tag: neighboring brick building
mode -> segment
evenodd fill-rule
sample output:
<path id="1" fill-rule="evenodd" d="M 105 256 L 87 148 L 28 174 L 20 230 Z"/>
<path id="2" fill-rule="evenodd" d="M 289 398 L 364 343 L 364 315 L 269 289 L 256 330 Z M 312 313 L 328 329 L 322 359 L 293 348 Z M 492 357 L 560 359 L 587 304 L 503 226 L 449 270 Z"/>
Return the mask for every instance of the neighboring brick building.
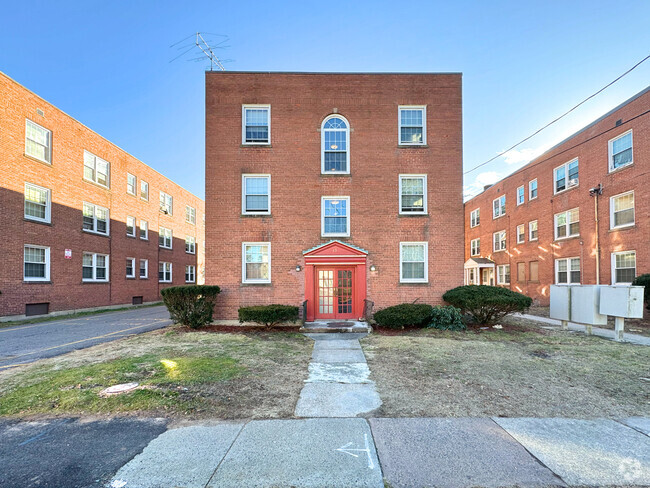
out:
<path id="1" fill-rule="evenodd" d="M 239 306 L 274 303 L 300 305 L 307 299 L 307 319 L 356 318 L 363 316 L 366 300 L 374 302 L 374 310 L 403 302 L 440 303 L 443 292 L 462 283 L 463 240 L 461 74 L 354 74 L 207 72 L 206 77 L 206 283 L 222 286 L 215 317 L 234 320 Z"/>
<path id="2" fill-rule="evenodd" d="M 202 281 L 204 244 L 204 202 L 6 76 L 0 72 L 0 228 L 2 232 L 2 255 L 0 259 L 0 316 L 17 316 L 114 305 L 156 301 L 160 299 L 160 289 L 166 286 L 184 284 L 188 281 Z M 162 198 L 172 206 L 169 213 L 161 212 Z M 158 245 L 161 229 L 165 233 L 161 243 L 168 248 Z"/>
<path id="3" fill-rule="evenodd" d="M 635 275 L 650 272 L 650 90 L 649 87 L 512 174 L 465 203 L 465 282 L 502 285 L 531 296 L 540 304 L 547 305 L 549 301 L 549 285 L 567 283 L 596 284 L 630 283 Z M 597 221 L 595 210 L 596 201 L 598 206 Z M 603 192 L 596 191 L 600 184 Z M 480 223 L 476 223 L 478 210 Z"/>

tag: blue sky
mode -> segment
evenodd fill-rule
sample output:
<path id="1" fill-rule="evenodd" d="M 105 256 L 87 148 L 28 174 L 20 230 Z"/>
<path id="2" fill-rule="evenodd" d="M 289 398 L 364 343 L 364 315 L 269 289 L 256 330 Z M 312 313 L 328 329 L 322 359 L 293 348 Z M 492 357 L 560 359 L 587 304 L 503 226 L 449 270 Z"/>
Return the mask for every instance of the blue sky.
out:
<path id="1" fill-rule="evenodd" d="M 423 2 L 344 1 L 340 2 L 286 1 L 85 1 L 34 1 L 29 2 L 3 1 L 0 20 L 0 70 L 197 195 L 204 196 L 204 62 L 169 61 L 179 53 L 169 46 L 197 31 L 228 34 L 230 47 L 217 53 L 235 61 L 225 64 L 228 70 L 295 71 L 331 71 L 464 72 L 464 169 L 469 169 L 511 146 L 618 76 L 650 53 L 650 1 L 605 2 L 599 1 Z M 468 193 L 513 171 L 528 160 L 650 84 L 650 60 L 606 91 L 514 152 L 464 177 Z"/>

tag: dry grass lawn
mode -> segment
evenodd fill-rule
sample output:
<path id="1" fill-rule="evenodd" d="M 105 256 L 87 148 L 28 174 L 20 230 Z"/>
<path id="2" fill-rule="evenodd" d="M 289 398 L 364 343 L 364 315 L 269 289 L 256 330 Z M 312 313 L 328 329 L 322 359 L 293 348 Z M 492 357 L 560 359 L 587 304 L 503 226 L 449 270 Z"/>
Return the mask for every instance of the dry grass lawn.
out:
<path id="1" fill-rule="evenodd" d="M 418 330 L 399 335 L 372 334 L 361 341 L 374 380 L 384 405 L 372 415 L 401 417 L 420 416 L 466 416 L 604 417 L 650 416 L 650 347 L 619 343 L 575 333 L 542 329 L 522 319 L 509 318 L 502 321 L 504 328 L 463 332 L 450 332 L 434 330 Z"/>

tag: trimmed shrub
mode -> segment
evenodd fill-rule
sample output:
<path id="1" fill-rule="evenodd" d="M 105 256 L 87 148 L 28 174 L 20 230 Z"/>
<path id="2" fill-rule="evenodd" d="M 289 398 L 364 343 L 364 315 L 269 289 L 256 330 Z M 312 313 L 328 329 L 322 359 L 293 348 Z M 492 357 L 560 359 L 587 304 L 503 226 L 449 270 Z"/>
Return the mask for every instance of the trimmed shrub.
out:
<path id="1" fill-rule="evenodd" d="M 269 327 L 276 325 L 283 322 L 290 322 L 295 323 L 299 318 L 299 307 L 286 305 L 272 304 L 273 305 L 256 306 L 242 307 L 238 309 L 239 322 L 254 322 Z"/>
<path id="2" fill-rule="evenodd" d="M 388 328 L 399 329 L 410 326 L 421 327 L 425 326 L 431 318 L 432 309 L 432 305 L 423 304 L 405 303 L 378 310 L 374 315 L 374 319 L 379 326 Z"/>
<path id="3" fill-rule="evenodd" d="M 221 291 L 219 286 L 199 285 L 192 285 L 188 286 L 179 286 L 169 287 L 160 291 L 165 305 L 170 313 L 171 319 L 175 322 L 196 329 L 204 326 L 212 322 L 213 309 L 217 296 Z"/>
<path id="4" fill-rule="evenodd" d="M 643 274 L 636 277 L 632 283 L 633 286 L 645 286 L 644 293 L 644 301 L 648 310 L 650 310 L 650 273 L 646 273 L 648 274 Z"/>
<path id="5" fill-rule="evenodd" d="M 431 320 L 427 326 L 429 328 L 434 328 L 442 330 L 451 330 L 453 331 L 466 330 L 466 326 L 463 319 L 460 309 L 453 306 L 436 306 L 432 308 Z"/>
<path id="6" fill-rule="evenodd" d="M 509 314 L 517 312 L 525 312 L 532 304 L 532 299 L 527 296 L 502 287 L 479 285 L 468 285 L 455 288 L 446 292 L 442 297 L 446 302 L 460 309 L 463 314 L 468 314 L 475 323 L 483 325 L 491 324 Z"/>

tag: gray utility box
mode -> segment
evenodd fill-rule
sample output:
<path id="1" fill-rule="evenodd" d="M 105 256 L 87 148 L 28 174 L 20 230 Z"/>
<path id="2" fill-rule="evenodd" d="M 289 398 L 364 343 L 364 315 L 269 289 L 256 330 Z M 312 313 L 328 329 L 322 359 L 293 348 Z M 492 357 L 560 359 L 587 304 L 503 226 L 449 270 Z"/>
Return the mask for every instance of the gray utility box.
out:
<path id="1" fill-rule="evenodd" d="M 573 322 L 590 325 L 603 325 L 607 324 L 607 316 L 600 313 L 599 305 L 601 296 L 600 293 L 604 286 L 600 285 L 551 285 L 550 296 L 550 317 L 554 319 Z"/>
<path id="2" fill-rule="evenodd" d="M 563 285 L 550 285 L 550 318 L 560 320 L 566 321 L 570 320 L 570 295 L 571 291 L 569 286 Z"/>
<path id="3" fill-rule="evenodd" d="M 599 311 L 601 314 L 625 318 L 643 318 L 643 304 L 644 286 L 606 286 L 601 290 Z"/>

